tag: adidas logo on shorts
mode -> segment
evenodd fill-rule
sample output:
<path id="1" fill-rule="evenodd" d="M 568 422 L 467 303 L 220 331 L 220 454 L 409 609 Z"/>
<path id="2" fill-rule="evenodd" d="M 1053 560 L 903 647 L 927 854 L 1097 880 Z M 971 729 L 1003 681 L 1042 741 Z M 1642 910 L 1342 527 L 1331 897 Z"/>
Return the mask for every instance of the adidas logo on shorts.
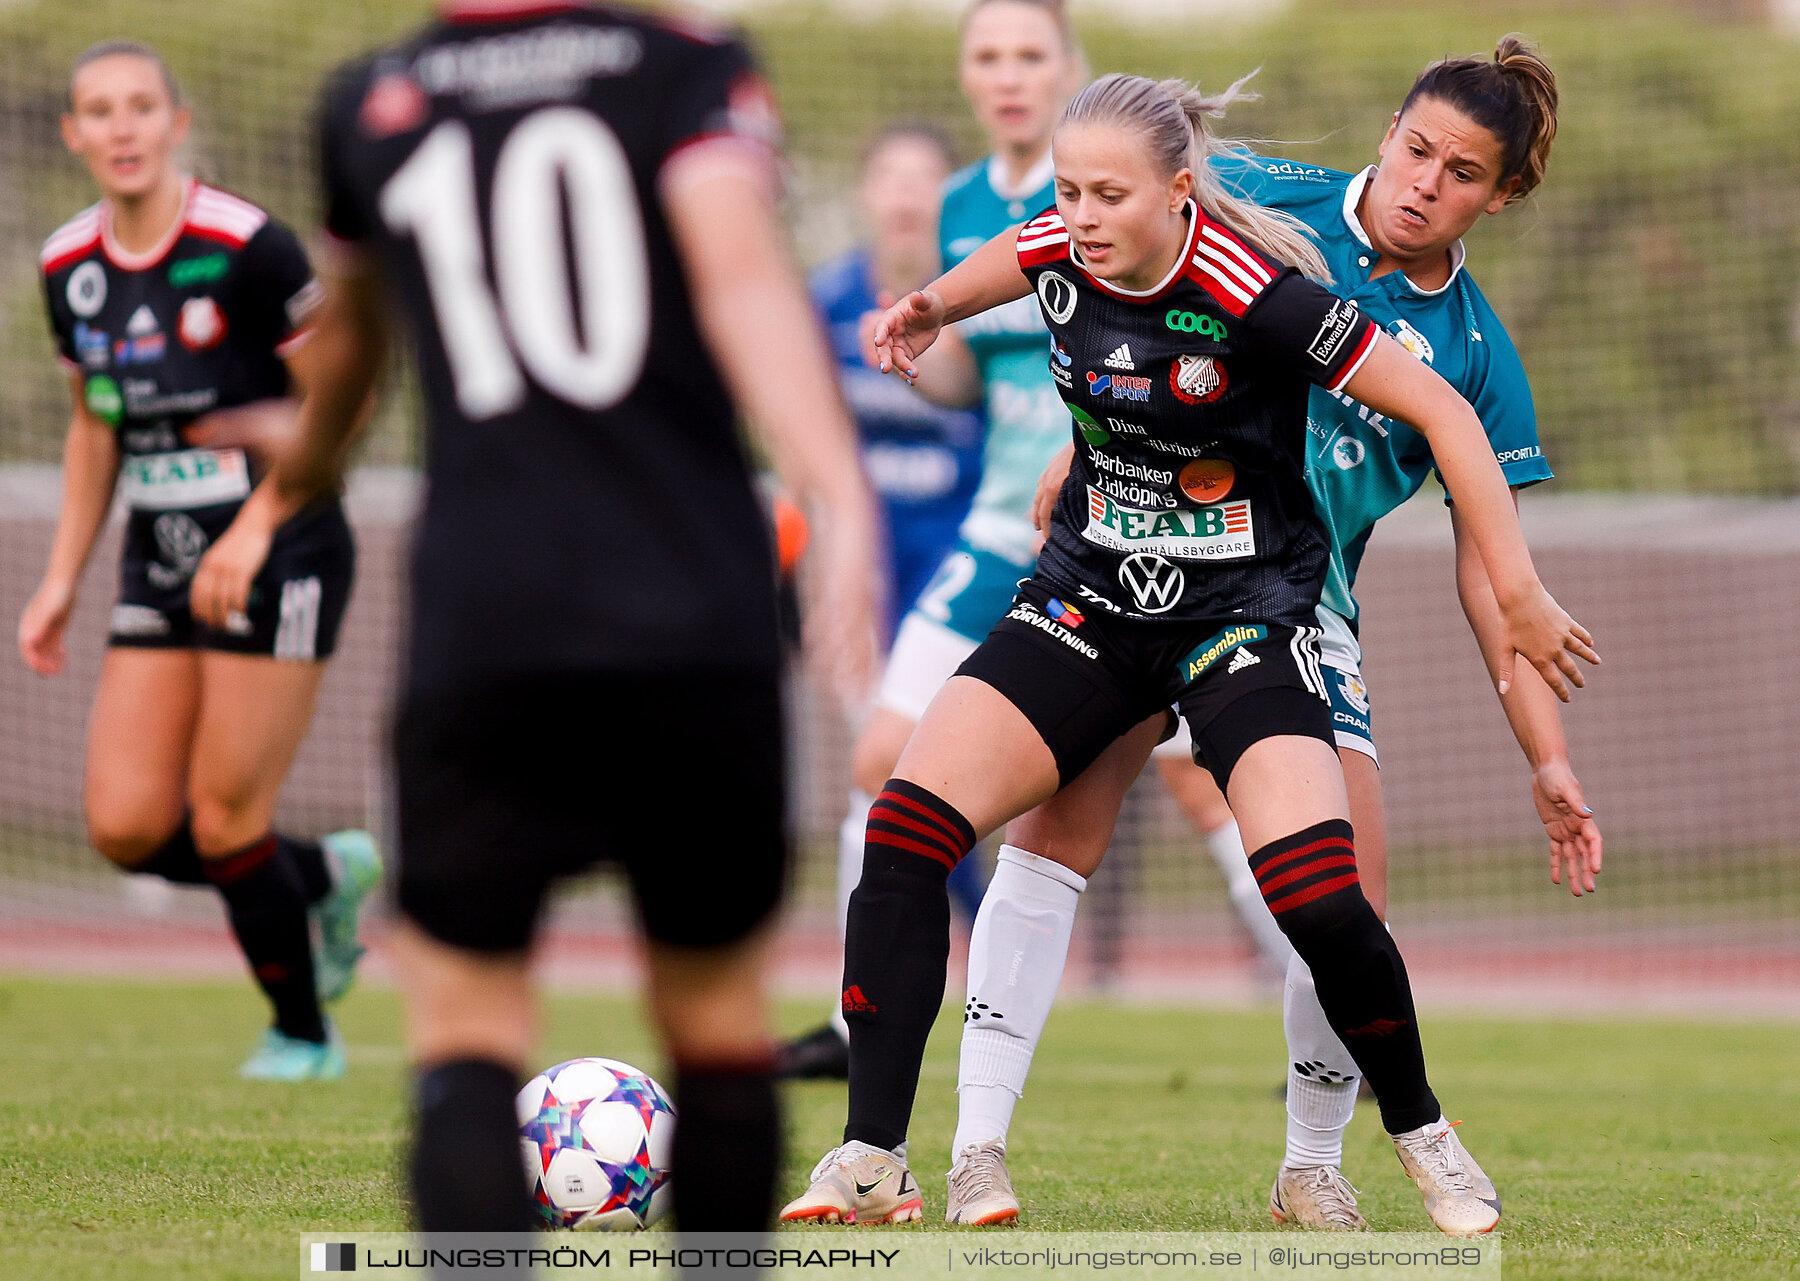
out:
<path id="1" fill-rule="evenodd" d="M 1257 664 L 1261 661 L 1255 654 L 1246 649 L 1239 649 L 1231 662 L 1226 669 L 1226 674 L 1231 674 Z"/>
<path id="2" fill-rule="evenodd" d="M 1128 344 L 1122 344 L 1103 361 L 1104 365 L 1111 369 L 1130 371 L 1135 371 L 1135 364 L 1129 351 Z"/>

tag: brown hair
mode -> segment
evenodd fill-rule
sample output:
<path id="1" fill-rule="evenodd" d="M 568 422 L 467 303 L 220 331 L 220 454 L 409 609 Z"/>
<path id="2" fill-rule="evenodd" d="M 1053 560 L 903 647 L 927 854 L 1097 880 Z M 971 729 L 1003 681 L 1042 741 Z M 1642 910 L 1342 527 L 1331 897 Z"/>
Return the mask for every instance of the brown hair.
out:
<path id="1" fill-rule="evenodd" d="M 1492 60 L 1476 57 L 1442 60 L 1424 69 L 1402 103 L 1401 116 L 1418 98 L 1435 98 L 1457 109 L 1494 135 L 1501 145 L 1502 167 L 1499 182 L 1518 179 L 1518 186 L 1507 198 L 1507 204 L 1524 199 L 1541 184 L 1557 130 L 1558 90 L 1555 75 L 1532 42 L 1515 32 L 1500 39 Z"/>
<path id="2" fill-rule="evenodd" d="M 1205 123 L 1208 116 L 1221 117 L 1229 103 L 1255 98 L 1242 90 L 1248 75 L 1218 94 L 1206 95 L 1181 80 L 1152 81 L 1140 76 L 1113 73 L 1096 80 L 1079 93 L 1063 114 L 1061 125 L 1090 124 L 1123 128 L 1143 137 L 1160 172 L 1169 179 L 1186 167 L 1194 176 L 1196 202 L 1206 214 L 1280 261 L 1294 265 L 1321 282 L 1331 283 L 1330 271 L 1306 227 L 1291 215 L 1263 208 L 1228 192 L 1207 163 L 1210 156 L 1229 151 L 1233 144 L 1215 137 Z"/>
<path id="3" fill-rule="evenodd" d="M 110 39 L 90 46 L 76 58 L 71 68 L 68 101 L 69 110 L 74 110 L 73 89 L 74 78 L 89 64 L 112 56 L 128 56 L 140 58 L 152 63 L 160 74 L 172 107 L 182 106 L 182 94 L 178 83 L 167 63 L 157 51 L 147 44 L 131 39 Z"/>

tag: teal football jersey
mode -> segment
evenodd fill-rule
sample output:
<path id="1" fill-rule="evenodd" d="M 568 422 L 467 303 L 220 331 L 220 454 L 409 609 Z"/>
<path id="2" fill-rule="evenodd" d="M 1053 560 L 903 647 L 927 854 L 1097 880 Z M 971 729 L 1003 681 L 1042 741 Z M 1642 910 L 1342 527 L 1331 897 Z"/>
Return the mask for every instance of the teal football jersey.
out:
<path id="1" fill-rule="evenodd" d="M 1509 335 L 1464 267 L 1465 248 L 1454 246 L 1452 276 L 1439 290 L 1422 290 L 1400 271 L 1370 280 L 1377 258 L 1354 212 L 1373 168 L 1354 174 L 1237 152 L 1212 163 L 1229 188 L 1261 205 L 1293 214 L 1311 230 L 1332 273 L 1334 292 L 1351 301 L 1458 390 L 1477 411 L 1508 484 L 1528 486 L 1552 477 L 1541 449 L 1528 379 Z M 1375 522 L 1414 495 L 1435 466 L 1427 440 L 1404 423 L 1381 416 L 1343 395 L 1315 387 L 1309 402 L 1307 480 L 1334 544 L 1322 603 L 1347 619 L 1357 615 L 1351 587 Z"/>
<path id="2" fill-rule="evenodd" d="M 966 542 L 1026 567 L 1033 562 L 1036 536 L 1028 517 L 1037 479 L 1053 454 L 1070 439 L 1070 419 L 1048 370 L 1050 340 L 1035 297 L 1029 296 L 964 321 L 958 330 L 969 346 L 983 378 L 988 432 L 982 461 L 982 477 L 961 532 Z M 1053 173 L 1048 155 L 1024 180 L 1030 189 L 1013 198 L 996 190 L 996 180 L 1004 178 L 994 160 L 983 160 L 958 172 L 946 184 L 940 218 L 940 238 L 945 271 L 959 263 L 986 242 L 1054 202 Z"/>

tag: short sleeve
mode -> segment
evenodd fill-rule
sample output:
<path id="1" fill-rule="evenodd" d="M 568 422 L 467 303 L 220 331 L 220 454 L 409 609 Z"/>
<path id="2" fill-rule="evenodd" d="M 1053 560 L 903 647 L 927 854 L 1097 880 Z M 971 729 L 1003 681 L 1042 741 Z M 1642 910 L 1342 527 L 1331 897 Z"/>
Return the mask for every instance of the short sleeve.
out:
<path id="1" fill-rule="evenodd" d="M 271 218 L 247 242 L 239 259 L 239 278 L 234 321 L 278 351 L 305 332 L 321 292 L 300 242 L 289 228 Z"/>
<path id="2" fill-rule="evenodd" d="M 1523 488 L 1552 478 L 1553 473 L 1543 455 L 1529 382 L 1515 348 L 1497 323 L 1483 323 L 1483 342 L 1488 354 L 1479 384 L 1465 393 L 1478 414 L 1508 485 Z"/>
<path id="3" fill-rule="evenodd" d="M 75 370 L 80 368 L 69 315 L 66 308 L 58 305 L 56 289 L 49 274 L 39 272 L 48 322 L 60 361 L 68 369 Z"/>
<path id="4" fill-rule="evenodd" d="M 660 112 L 661 136 L 658 168 L 677 153 L 694 144 L 718 138 L 737 139 L 774 150 L 781 145 L 781 125 L 775 99 L 746 47 L 735 39 L 700 45 L 698 56 L 682 59 L 670 77 L 665 108 Z"/>
<path id="5" fill-rule="evenodd" d="M 362 67 L 352 66 L 331 77 L 321 97 L 317 111 L 316 148 L 320 175 L 324 230 L 335 239 L 351 244 L 362 242 L 375 230 L 373 213 L 353 180 L 347 163 L 356 108 L 361 96 L 359 91 L 367 76 Z"/>
<path id="6" fill-rule="evenodd" d="M 1336 393 L 1349 382 L 1374 347 L 1380 329 L 1353 304 L 1289 267 L 1258 296 L 1243 317 L 1249 342 L 1262 356 L 1308 380 Z"/>

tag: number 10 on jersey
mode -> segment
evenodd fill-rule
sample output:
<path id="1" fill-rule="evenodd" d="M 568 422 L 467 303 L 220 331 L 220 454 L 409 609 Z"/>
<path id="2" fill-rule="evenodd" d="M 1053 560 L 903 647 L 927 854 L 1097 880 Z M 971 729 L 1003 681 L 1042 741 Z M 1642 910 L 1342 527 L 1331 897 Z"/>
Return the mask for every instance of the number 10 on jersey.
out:
<path id="1" fill-rule="evenodd" d="M 474 422 L 519 409 L 528 394 L 527 373 L 546 391 L 577 406 L 600 411 L 618 402 L 636 385 L 647 351 L 650 325 L 648 268 L 643 226 L 628 160 L 615 134 L 594 113 L 571 106 L 536 110 L 515 125 L 499 148 L 488 198 L 493 288 L 488 283 L 489 253 L 484 245 L 473 139 L 466 124 L 452 119 L 435 127 L 380 192 L 380 214 L 394 234 L 412 237 L 418 248 L 460 408 Z"/>

